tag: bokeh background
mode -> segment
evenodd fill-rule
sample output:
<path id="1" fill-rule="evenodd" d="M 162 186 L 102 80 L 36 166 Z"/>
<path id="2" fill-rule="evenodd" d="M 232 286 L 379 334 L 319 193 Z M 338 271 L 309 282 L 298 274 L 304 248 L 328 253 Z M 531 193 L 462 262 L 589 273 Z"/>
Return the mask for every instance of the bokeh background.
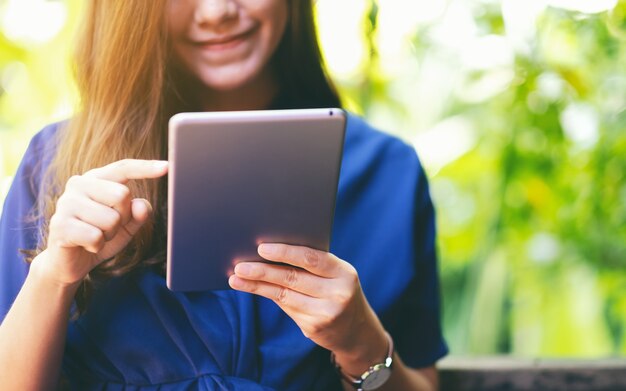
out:
<path id="1" fill-rule="evenodd" d="M 626 2 L 609 0 L 317 0 L 316 8 L 325 58 L 349 108 L 416 147 L 431 180 L 432 193 L 438 212 L 440 261 L 444 307 L 445 333 L 454 354 L 511 354 L 536 357 L 600 357 L 626 354 Z M 69 117 L 77 100 L 68 63 L 82 0 L 0 0 L 0 202 L 4 197 L 30 137 L 45 124 Z"/>

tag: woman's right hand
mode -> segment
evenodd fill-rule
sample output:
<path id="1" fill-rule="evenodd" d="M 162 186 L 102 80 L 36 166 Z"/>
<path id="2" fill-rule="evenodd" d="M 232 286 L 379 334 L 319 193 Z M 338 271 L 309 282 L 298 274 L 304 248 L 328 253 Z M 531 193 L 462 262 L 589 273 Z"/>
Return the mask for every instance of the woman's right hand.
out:
<path id="1" fill-rule="evenodd" d="M 67 182 L 65 190 L 58 200 L 55 213 L 50 219 L 47 248 L 33 260 L 32 266 L 37 268 L 58 283 L 69 286 L 81 281 L 94 268 L 103 261 L 111 258 L 123 250 L 152 213 L 152 207 L 146 199 L 133 198 L 127 185 L 128 180 L 158 178 L 166 174 L 168 169 L 168 161 L 157 161 L 125 159 L 89 171 L 84 174 L 71 177 Z"/>

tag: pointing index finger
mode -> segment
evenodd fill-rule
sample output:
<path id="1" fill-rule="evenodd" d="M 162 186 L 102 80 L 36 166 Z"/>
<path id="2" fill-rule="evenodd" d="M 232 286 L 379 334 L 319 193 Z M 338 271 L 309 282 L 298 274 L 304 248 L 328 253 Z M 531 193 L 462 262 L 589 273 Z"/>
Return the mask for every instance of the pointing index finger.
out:
<path id="1" fill-rule="evenodd" d="M 154 160 L 124 159 L 109 164 L 105 166 L 88 171 L 85 175 L 92 176 L 97 178 L 116 182 L 124 184 L 133 179 L 144 179 L 157 178 L 166 174 L 168 170 L 169 161 Z"/>

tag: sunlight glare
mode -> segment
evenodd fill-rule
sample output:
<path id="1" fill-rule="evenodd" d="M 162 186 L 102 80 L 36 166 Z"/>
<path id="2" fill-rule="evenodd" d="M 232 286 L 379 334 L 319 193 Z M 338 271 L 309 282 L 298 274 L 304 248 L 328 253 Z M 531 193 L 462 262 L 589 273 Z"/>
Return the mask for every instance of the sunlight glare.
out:
<path id="1" fill-rule="evenodd" d="M 320 41 L 327 65 L 331 73 L 341 78 L 349 78 L 357 74 L 366 57 L 365 43 L 363 41 L 362 36 L 364 15 L 367 8 L 367 2 L 363 0 L 344 0 L 340 1 L 326 0 L 319 0 L 316 4 Z"/>
<path id="2" fill-rule="evenodd" d="M 547 5 L 559 8 L 586 13 L 599 13 L 612 10 L 617 4 L 619 0 L 546 0 Z"/>
<path id="3" fill-rule="evenodd" d="M 65 24 L 67 15 L 66 3 L 59 1 L 31 0 L 8 0 L 1 12 L 2 16 L 2 29 L 7 38 L 16 43 L 26 46 L 33 44 L 41 44 L 49 41 L 59 33 Z"/>
<path id="4" fill-rule="evenodd" d="M 376 39 L 380 54 L 382 71 L 389 76 L 402 72 L 403 68 L 408 65 L 410 56 L 411 41 L 415 36 L 420 26 L 432 23 L 443 17 L 446 5 L 446 0 L 440 0 L 409 2 L 405 0 L 388 0 L 379 2 L 378 29 Z"/>
<path id="5" fill-rule="evenodd" d="M 474 148 L 477 142 L 476 130 L 471 121 L 461 116 L 455 116 L 443 120 L 430 129 L 417 134 L 413 140 L 413 144 L 425 166 L 432 170 L 431 172 L 436 172 L 446 165 L 456 160 Z"/>

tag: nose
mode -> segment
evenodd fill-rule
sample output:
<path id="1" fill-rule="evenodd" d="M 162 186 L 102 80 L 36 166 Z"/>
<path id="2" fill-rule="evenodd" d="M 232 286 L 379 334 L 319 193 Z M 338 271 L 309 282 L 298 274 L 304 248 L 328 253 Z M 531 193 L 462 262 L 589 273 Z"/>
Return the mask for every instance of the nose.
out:
<path id="1" fill-rule="evenodd" d="M 238 12 L 238 5 L 236 0 L 199 0 L 199 4 L 196 10 L 195 17 L 196 22 L 201 25 L 217 25 L 235 17 Z"/>

